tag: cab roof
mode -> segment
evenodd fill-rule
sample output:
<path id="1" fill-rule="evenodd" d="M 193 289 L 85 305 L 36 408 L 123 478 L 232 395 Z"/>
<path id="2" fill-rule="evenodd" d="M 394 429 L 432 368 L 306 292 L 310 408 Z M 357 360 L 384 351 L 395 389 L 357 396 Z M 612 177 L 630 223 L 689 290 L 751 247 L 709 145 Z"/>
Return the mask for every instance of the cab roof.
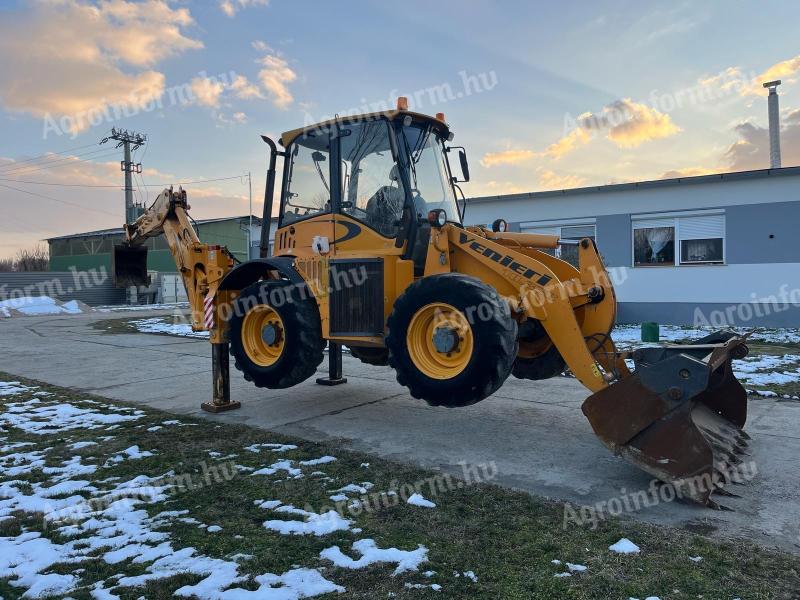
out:
<path id="1" fill-rule="evenodd" d="M 382 118 L 393 120 L 407 115 L 417 122 L 426 122 L 431 124 L 439 133 L 445 137 L 450 133 L 450 129 L 445 121 L 429 115 L 406 110 L 396 110 L 390 110 L 337 117 L 318 123 L 291 130 L 283 133 L 279 141 L 282 146 L 286 147 L 290 144 L 298 137 L 307 132 L 327 128 L 336 123 L 349 123 L 374 120 Z"/>

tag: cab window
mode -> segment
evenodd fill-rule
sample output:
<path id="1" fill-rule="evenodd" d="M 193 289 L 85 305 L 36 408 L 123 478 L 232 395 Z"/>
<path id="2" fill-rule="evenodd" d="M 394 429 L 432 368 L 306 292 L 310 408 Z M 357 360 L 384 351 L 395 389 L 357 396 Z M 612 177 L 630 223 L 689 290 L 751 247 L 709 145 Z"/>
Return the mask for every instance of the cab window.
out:
<path id="1" fill-rule="evenodd" d="M 305 134 L 292 143 L 289 151 L 288 172 L 286 178 L 286 192 L 282 209 L 281 225 L 320 214 L 330 212 L 331 203 L 330 184 L 330 144 L 329 137 L 326 133 L 317 135 Z"/>
<path id="2" fill-rule="evenodd" d="M 343 213 L 359 220 L 385 237 L 395 237 L 399 232 L 405 198 L 405 193 L 391 149 L 388 124 L 383 119 L 346 125 L 346 135 L 340 136 L 342 191 L 341 209 Z"/>

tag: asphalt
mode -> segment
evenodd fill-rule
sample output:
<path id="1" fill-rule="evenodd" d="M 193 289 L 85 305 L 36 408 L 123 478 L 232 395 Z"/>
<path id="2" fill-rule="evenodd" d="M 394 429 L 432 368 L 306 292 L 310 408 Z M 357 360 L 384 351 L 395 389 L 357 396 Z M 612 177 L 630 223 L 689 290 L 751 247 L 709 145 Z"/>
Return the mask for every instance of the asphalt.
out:
<path id="1" fill-rule="evenodd" d="M 389 368 L 371 367 L 345 355 L 346 385 L 331 387 L 316 385 L 314 378 L 289 390 L 258 390 L 232 370 L 231 393 L 243 408 L 213 416 L 199 408 L 211 395 L 210 348 L 207 341 L 151 334 L 107 333 L 92 326 L 95 321 L 113 318 L 141 318 L 163 313 L 101 313 L 0 319 L 0 371 L 102 396 L 220 422 L 238 422 L 311 440 L 339 440 L 344 446 L 378 456 L 460 474 L 464 465 L 491 464 L 498 484 L 583 506 L 598 506 L 601 512 L 637 504 L 624 501 L 637 491 L 651 490 L 648 476 L 613 455 L 596 439 L 579 408 L 587 393 L 576 380 L 562 377 L 540 382 L 511 379 L 492 397 L 471 407 L 456 409 L 434 408 L 410 397 Z M 769 399 L 750 399 L 747 430 L 752 437 L 750 450 L 756 474 L 749 482 L 730 488 L 741 497 L 719 499 L 733 511 L 718 511 L 679 502 L 662 502 L 624 514 L 636 519 L 681 527 L 704 535 L 752 540 L 762 545 L 800 553 L 800 402 Z"/>

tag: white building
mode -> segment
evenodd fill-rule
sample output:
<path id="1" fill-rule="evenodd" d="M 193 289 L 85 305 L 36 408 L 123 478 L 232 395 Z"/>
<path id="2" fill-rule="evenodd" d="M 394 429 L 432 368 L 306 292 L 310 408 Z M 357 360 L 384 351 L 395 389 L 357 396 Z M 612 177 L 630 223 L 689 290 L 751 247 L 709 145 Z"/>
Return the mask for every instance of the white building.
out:
<path id="1" fill-rule="evenodd" d="M 570 240 L 593 236 L 608 268 L 612 267 L 620 306 L 618 322 L 655 321 L 664 324 L 695 324 L 800 327 L 800 222 L 800 167 L 783 168 L 563 190 L 474 198 L 467 200 L 466 224 L 491 224 L 496 217 L 508 220 L 512 231 L 551 233 Z M 564 247 L 562 257 L 568 260 L 575 247 Z"/>

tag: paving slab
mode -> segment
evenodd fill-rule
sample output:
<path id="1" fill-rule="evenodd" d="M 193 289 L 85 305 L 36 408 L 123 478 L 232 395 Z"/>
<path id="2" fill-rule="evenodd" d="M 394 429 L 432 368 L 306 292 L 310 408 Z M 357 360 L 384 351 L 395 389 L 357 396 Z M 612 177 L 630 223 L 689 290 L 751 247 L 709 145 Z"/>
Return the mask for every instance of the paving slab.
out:
<path id="1" fill-rule="evenodd" d="M 231 396 L 244 404 L 240 410 L 210 416 L 198 406 L 210 396 L 210 349 L 207 341 L 163 335 L 107 333 L 93 326 L 98 320 L 114 318 L 144 318 L 172 313 L 141 311 L 0 319 L 0 370 L 116 399 L 224 422 L 244 423 L 313 440 L 337 440 L 354 449 L 461 475 L 463 464 L 491 463 L 496 470 L 495 483 L 579 505 L 598 506 L 602 511 L 635 492 L 651 490 L 649 476 L 610 454 L 593 434 L 579 407 L 588 393 L 575 379 L 560 377 L 536 383 L 511 378 L 493 397 L 470 407 L 455 409 L 431 407 L 410 397 L 390 369 L 364 365 L 347 355 L 343 363 L 348 384 L 331 388 L 314 384 L 314 378 L 289 390 L 258 390 L 232 370 Z M 678 502 L 663 502 L 628 513 L 633 518 L 681 527 L 712 536 L 741 537 L 800 554 L 800 406 L 799 402 L 760 398 L 750 400 L 748 426 L 754 470 L 753 480 L 731 489 L 742 497 L 720 499 L 734 511 L 717 511 Z"/>

